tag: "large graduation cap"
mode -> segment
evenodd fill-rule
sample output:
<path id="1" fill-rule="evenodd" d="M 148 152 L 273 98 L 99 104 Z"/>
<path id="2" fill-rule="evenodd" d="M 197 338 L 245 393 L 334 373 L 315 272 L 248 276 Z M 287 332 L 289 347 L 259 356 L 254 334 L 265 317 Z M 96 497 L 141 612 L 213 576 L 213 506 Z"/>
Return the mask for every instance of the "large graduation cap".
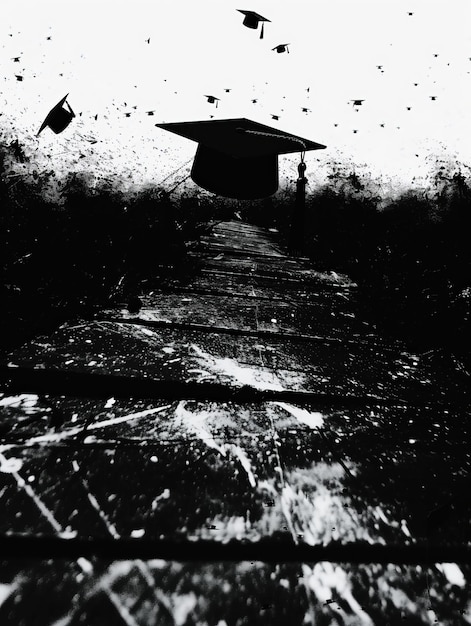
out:
<path id="1" fill-rule="evenodd" d="M 311 150 L 323 149 L 327 146 L 242 118 L 221 120 L 155 124 L 158 127 L 197 142 L 198 146 L 191 172 L 191 179 L 204 189 L 222 196 L 239 199 L 255 199 L 269 196 L 276 192 L 279 184 L 278 175 L 278 155 Z"/>
<path id="2" fill-rule="evenodd" d="M 271 22 L 266 18 L 253 11 L 247 10 L 236 10 L 240 12 L 245 16 L 243 21 L 243 25 L 249 28 L 253 29 L 257 29 L 260 21 L 262 23 L 262 27 L 260 37 L 262 40 L 264 33 L 263 29 L 264 25 L 264 22 Z"/>
<path id="3" fill-rule="evenodd" d="M 39 130 L 37 136 L 42 132 L 47 125 L 54 133 L 58 134 L 64 130 L 69 124 L 75 115 L 69 104 L 67 103 L 68 109 L 64 108 L 64 105 L 69 94 L 66 94 L 59 102 L 56 106 L 53 107 L 46 117 Z"/>

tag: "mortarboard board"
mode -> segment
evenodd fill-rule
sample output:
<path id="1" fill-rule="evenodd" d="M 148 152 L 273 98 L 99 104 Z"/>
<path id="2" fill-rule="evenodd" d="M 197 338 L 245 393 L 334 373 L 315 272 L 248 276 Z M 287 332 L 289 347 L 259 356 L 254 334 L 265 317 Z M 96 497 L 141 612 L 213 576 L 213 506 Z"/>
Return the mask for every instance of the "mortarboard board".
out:
<path id="1" fill-rule="evenodd" d="M 147 111 L 147 115 L 149 116 L 153 116 L 155 111 L 153 110 L 149 111 Z"/>
<path id="2" fill-rule="evenodd" d="M 361 106 L 364 101 L 365 100 L 355 99 L 357 100 L 352 100 L 353 104 L 353 106 Z"/>
<path id="3" fill-rule="evenodd" d="M 23 76 L 19 75 L 15 75 L 15 76 L 18 82 L 19 80 L 20 82 L 23 81 Z"/>
<path id="4" fill-rule="evenodd" d="M 277 53 L 282 53 L 286 51 L 288 54 L 289 52 L 288 46 L 291 44 L 281 44 L 279 45 L 278 45 L 273 48 L 272 47 L 272 51 L 275 51 L 275 49 Z"/>
<path id="5" fill-rule="evenodd" d="M 241 10 L 237 10 L 245 15 L 245 17 L 243 21 L 243 25 L 249 28 L 253 29 L 257 29 L 260 21 L 262 22 L 262 26 L 261 30 L 260 39 L 263 39 L 264 29 L 263 31 L 264 22 L 269 22 L 271 21 L 263 17 L 257 13 L 253 11 Z"/>
<path id="6" fill-rule="evenodd" d="M 279 120 L 279 115 L 273 114 L 271 114 L 272 119 L 277 120 Z"/>
<path id="7" fill-rule="evenodd" d="M 310 109 L 306 107 L 302 107 L 302 112 L 306 112 L 304 113 L 310 112 Z"/>
<path id="8" fill-rule="evenodd" d="M 20 62 L 20 57 L 14 57 L 11 59 L 15 62 Z"/>
<path id="9" fill-rule="evenodd" d="M 435 100 L 437 99 L 437 96 L 430 96 L 430 99 L 434 101 Z"/>
<path id="10" fill-rule="evenodd" d="M 225 91 L 227 93 L 228 93 L 232 90 L 229 88 L 225 88 L 224 92 Z"/>
<path id="11" fill-rule="evenodd" d="M 209 95 L 207 95 L 203 96 L 207 98 L 207 102 L 211 104 L 216 103 L 216 107 L 218 106 L 218 102 L 220 99 L 216 97 Z"/>
<path id="12" fill-rule="evenodd" d="M 253 199 L 271 196 L 278 188 L 278 155 L 309 150 L 323 149 L 325 146 L 243 118 L 221 120 L 157 124 L 158 127 L 197 142 L 198 146 L 190 176 L 196 184 L 211 192 L 227 197 L 242 199 Z"/>
<path id="13" fill-rule="evenodd" d="M 251 102 L 255 104 L 255 102 L 256 104 L 258 100 L 256 99 L 252 99 Z"/>
<path id="14" fill-rule="evenodd" d="M 59 101 L 57 105 L 52 108 L 46 117 L 39 130 L 37 136 L 41 133 L 43 129 L 47 126 L 55 133 L 58 134 L 64 130 L 69 124 L 75 115 L 68 103 L 67 102 L 68 110 L 64 107 L 68 94 Z"/>

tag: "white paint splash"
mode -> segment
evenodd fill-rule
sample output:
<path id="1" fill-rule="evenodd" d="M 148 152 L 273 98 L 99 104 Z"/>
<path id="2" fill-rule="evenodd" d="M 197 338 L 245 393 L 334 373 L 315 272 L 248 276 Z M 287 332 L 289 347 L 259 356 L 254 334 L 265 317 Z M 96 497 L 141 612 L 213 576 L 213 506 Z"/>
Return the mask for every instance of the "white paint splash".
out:
<path id="1" fill-rule="evenodd" d="M 324 418 L 322 414 L 318 412 L 310 412 L 305 409 L 300 408 L 286 403 L 277 401 L 277 402 L 270 403 L 280 407 L 289 413 L 299 421 L 306 425 L 310 428 L 315 429 L 322 427 L 324 423 Z"/>
<path id="2" fill-rule="evenodd" d="M 197 356 L 201 366 L 209 370 L 215 375 L 221 375 L 229 377 L 232 381 L 241 385 L 247 385 L 259 390 L 263 390 L 282 391 L 286 389 L 275 372 L 270 371 L 266 371 L 260 368 L 241 366 L 236 360 L 228 358 L 217 358 L 204 351 L 196 344 L 192 344 L 190 347 Z"/>
<path id="3" fill-rule="evenodd" d="M 438 563 L 434 566 L 445 576 L 450 584 L 458 586 L 462 588 L 466 586 L 466 581 L 462 571 L 459 566 L 455 563 Z"/>
<path id="4" fill-rule="evenodd" d="M 149 409 L 132 414 L 122 416 L 100 421 L 89 425 L 86 430 L 88 431 L 116 425 L 122 423 L 127 422 L 161 412 L 172 407 L 169 405 L 165 405 L 160 407 Z M 57 433 L 38 436 L 28 439 L 27 445 L 32 445 L 38 443 L 57 442 L 68 438 L 83 432 L 83 427 L 76 427 Z"/>
<path id="5" fill-rule="evenodd" d="M 256 486 L 256 481 L 250 461 L 245 452 L 241 447 L 235 444 L 218 443 L 208 428 L 207 423 L 208 418 L 214 418 L 214 412 L 203 410 L 198 410 L 198 412 L 193 412 L 186 410 L 186 401 L 180 401 L 175 411 L 175 417 L 178 423 L 194 434 L 209 447 L 218 451 L 225 458 L 227 453 L 231 453 L 238 459 L 248 478 L 250 484 L 254 489 Z"/>

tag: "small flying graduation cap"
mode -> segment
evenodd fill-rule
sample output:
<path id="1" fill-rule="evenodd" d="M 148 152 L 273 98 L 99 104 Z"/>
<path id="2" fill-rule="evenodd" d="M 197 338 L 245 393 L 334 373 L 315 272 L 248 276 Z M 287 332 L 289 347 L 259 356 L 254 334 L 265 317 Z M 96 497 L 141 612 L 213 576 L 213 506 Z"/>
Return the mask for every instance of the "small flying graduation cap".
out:
<path id="1" fill-rule="evenodd" d="M 15 76 L 18 82 L 19 80 L 20 82 L 23 81 L 23 76 L 19 75 L 15 75 Z"/>
<path id="2" fill-rule="evenodd" d="M 227 197 L 241 199 L 256 199 L 270 196 L 278 190 L 278 155 L 326 148 L 327 146 L 242 118 L 208 121 L 156 124 L 158 127 L 197 142 L 198 146 L 191 172 L 191 178 L 196 184 L 209 191 Z"/>
<path id="3" fill-rule="evenodd" d="M 147 111 L 147 115 L 149 116 L 153 116 L 155 111 L 153 110 L 149 111 Z"/>
<path id="4" fill-rule="evenodd" d="M 12 57 L 12 60 L 15 62 L 20 62 L 20 57 Z"/>
<path id="5" fill-rule="evenodd" d="M 264 33 L 264 22 L 271 22 L 267 19 L 257 13 L 252 11 L 242 10 L 237 10 L 245 15 L 243 25 L 249 28 L 253 29 L 257 29 L 260 21 L 262 24 L 260 36 L 260 39 L 263 39 Z"/>
<path id="6" fill-rule="evenodd" d="M 433 102 L 434 101 L 437 99 L 437 96 L 430 96 L 430 98 Z"/>
<path id="7" fill-rule="evenodd" d="M 52 108 L 46 117 L 39 130 L 37 136 L 41 133 L 43 129 L 47 126 L 55 133 L 58 134 L 64 130 L 69 124 L 75 115 L 69 104 L 66 101 L 68 94 L 59 101 L 57 105 Z M 64 104 L 67 104 L 68 110 L 64 108 Z"/>
<path id="8" fill-rule="evenodd" d="M 302 107 L 302 112 L 308 113 L 309 111 L 310 113 L 310 109 L 306 107 Z"/>
<path id="9" fill-rule="evenodd" d="M 257 103 L 258 100 L 257 99 L 253 99 L 250 101 L 254 104 Z"/>
<path id="10" fill-rule="evenodd" d="M 365 100 L 355 99 L 357 100 L 352 100 L 353 104 L 352 106 L 361 106 L 364 101 Z"/>
<path id="11" fill-rule="evenodd" d="M 273 50 L 271 51 L 275 51 L 275 49 L 277 53 L 282 53 L 286 51 L 288 54 L 289 52 L 288 46 L 291 44 L 280 44 L 271 49 Z"/>
<path id="12" fill-rule="evenodd" d="M 277 120 L 279 120 L 279 115 L 275 114 L 271 114 L 272 119 Z"/>
<path id="13" fill-rule="evenodd" d="M 210 95 L 206 95 L 203 97 L 206 97 L 208 103 L 212 104 L 216 103 L 216 109 L 218 105 L 219 98 Z"/>

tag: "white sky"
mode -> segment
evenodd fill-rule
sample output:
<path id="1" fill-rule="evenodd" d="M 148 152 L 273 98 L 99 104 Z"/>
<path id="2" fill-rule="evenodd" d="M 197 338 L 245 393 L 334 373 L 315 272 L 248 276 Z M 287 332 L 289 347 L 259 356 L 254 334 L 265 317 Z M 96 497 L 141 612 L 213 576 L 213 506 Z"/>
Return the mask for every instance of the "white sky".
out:
<path id="1" fill-rule="evenodd" d="M 159 181 L 194 155 L 196 144 L 154 127 L 155 122 L 182 121 L 244 117 L 323 143 L 329 149 L 307 154 L 308 176 L 313 180 L 325 164 L 341 157 L 374 173 L 400 178 L 406 182 L 428 170 L 436 155 L 444 153 L 471 162 L 471 4 L 470 0 L 309 0 L 254 0 L 254 4 L 231 0 L 82 0 L 76 3 L 53 0 L 3 0 L 0 28 L 1 59 L 4 77 L 0 84 L 3 119 L 21 140 L 32 142 L 40 165 L 48 154 L 49 165 L 56 170 L 100 169 L 105 173 L 125 171 L 130 178 Z M 56 136 L 47 128 L 38 139 L 33 138 L 49 109 L 69 91 L 68 101 L 76 113 L 82 112 L 62 134 Z M 254 10 L 272 21 L 266 24 L 264 40 L 259 38 L 259 32 L 244 27 L 238 8 Z M 298 159 L 280 156 L 281 171 L 291 176 Z M 278 54 L 270 49 L 280 43 L 290 43 L 289 54 Z M 218 108 L 206 102 L 205 93 L 221 98 Z M 351 99 L 366 100 L 356 111 Z M 302 106 L 310 107 L 310 114 L 301 113 Z M 99 143 L 92 145 L 85 138 L 96 138 Z M 279 121 L 271 120 L 272 113 L 281 115 Z M 14 74 L 21 74 L 25 79 L 18 83 Z M 154 108 L 154 117 L 145 113 Z M 20 55 L 19 64 L 11 59 Z"/>

